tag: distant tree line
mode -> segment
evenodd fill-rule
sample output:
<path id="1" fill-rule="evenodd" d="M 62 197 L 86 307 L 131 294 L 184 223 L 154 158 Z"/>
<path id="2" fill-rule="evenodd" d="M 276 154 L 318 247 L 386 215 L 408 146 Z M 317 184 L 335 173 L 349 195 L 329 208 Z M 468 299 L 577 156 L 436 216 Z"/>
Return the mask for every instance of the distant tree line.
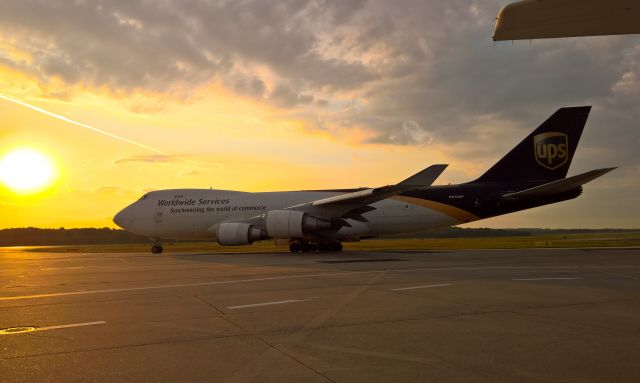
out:
<path id="1" fill-rule="evenodd" d="M 538 235 L 563 234 L 571 234 L 608 233 L 613 233 L 636 232 L 640 231 L 639 229 L 560 229 L 538 228 L 524 228 L 504 229 L 448 227 L 445 228 L 416 233 L 396 235 L 390 237 L 397 238 L 458 238 L 481 237 L 503 237 L 526 236 Z"/>
<path id="2" fill-rule="evenodd" d="M 0 246 L 38 246 L 63 245 L 110 244 L 143 243 L 149 243 L 149 238 L 129 233 L 123 230 L 107 228 L 45 229 L 29 227 L 29 228 L 0 229 Z M 524 236 L 552 234 L 599 233 L 636 232 L 640 230 L 622 229 L 550 229 L 532 228 L 510 229 L 470 228 L 451 227 L 418 233 L 388 236 L 390 238 L 453 238 L 476 237 L 497 237 Z"/>
<path id="3" fill-rule="evenodd" d="M 150 241 L 147 237 L 136 235 L 123 230 L 106 228 L 89 228 L 67 229 L 63 228 L 55 229 L 45 229 L 29 227 L 30 228 L 18 228 L 4 229 L 0 230 L 0 246 L 33 246 L 66 245 L 103 244 L 146 243 Z"/>
<path id="4" fill-rule="evenodd" d="M 448 227 L 446 228 L 436 229 L 423 232 L 407 234 L 401 234 L 393 237 L 398 238 L 446 238 L 479 237 L 502 237 L 525 236 L 533 235 L 528 231 L 524 231 L 517 229 L 502 229 L 480 228 L 470 228 Z"/>

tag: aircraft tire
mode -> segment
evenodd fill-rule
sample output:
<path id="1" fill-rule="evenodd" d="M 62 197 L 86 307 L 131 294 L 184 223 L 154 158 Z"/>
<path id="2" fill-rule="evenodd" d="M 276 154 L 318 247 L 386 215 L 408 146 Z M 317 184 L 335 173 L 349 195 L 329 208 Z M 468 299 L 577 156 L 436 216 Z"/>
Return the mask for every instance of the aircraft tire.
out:
<path id="1" fill-rule="evenodd" d="M 329 251 L 339 252 L 342 251 L 343 247 L 342 243 L 338 241 L 337 242 L 333 242 L 329 244 Z"/>
<path id="2" fill-rule="evenodd" d="M 155 254 L 159 254 L 163 252 L 163 250 L 162 246 L 158 245 L 153 245 L 151 249 L 151 253 Z"/>
<path id="3" fill-rule="evenodd" d="M 289 247 L 290 252 L 295 253 L 296 253 L 301 251 L 301 247 L 299 243 L 295 242 L 294 242 L 290 244 Z"/>

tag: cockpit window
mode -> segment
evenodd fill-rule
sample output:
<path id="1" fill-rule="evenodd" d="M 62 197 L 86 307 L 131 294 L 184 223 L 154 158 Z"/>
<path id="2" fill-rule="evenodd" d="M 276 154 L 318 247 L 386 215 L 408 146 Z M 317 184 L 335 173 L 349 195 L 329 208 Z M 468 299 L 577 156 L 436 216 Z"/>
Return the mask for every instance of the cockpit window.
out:
<path id="1" fill-rule="evenodd" d="M 139 200 L 143 200 L 147 198 L 148 194 L 146 194 L 142 196 Z"/>

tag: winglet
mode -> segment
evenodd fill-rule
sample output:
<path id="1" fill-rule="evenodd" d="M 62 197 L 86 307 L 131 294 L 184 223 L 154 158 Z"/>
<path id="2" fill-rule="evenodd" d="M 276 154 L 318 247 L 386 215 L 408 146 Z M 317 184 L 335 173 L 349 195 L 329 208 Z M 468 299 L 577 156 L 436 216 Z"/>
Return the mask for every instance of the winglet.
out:
<path id="1" fill-rule="evenodd" d="M 398 183 L 398 185 L 403 186 L 408 186 L 423 187 L 430 186 L 440 175 L 443 171 L 447 168 L 448 164 L 437 164 L 429 167 Z"/>

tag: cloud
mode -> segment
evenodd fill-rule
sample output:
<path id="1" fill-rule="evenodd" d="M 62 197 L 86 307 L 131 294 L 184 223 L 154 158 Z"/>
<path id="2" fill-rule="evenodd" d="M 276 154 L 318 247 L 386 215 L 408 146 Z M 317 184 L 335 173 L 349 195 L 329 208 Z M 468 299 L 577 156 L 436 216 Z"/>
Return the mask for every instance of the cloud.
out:
<path id="1" fill-rule="evenodd" d="M 143 88 L 161 92 L 174 91 L 178 85 L 199 85 L 217 78 L 225 82 L 228 76 L 237 77 L 248 67 L 264 65 L 275 74 L 311 87 L 324 87 L 340 89 L 358 86 L 363 82 L 373 78 L 367 67 L 357 62 L 324 57 L 314 50 L 317 40 L 314 28 L 326 18 L 332 24 L 345 22 L 357 6 L 344 5 L 340 2 L 318 1 L 313 2 L 285 1 L 276 4 L 260 1 L 225 1 L 205 2 L 194 0 L 178 0 L 159 2 L 135 1 L 101 1 L 95 2 L 54 0 L 48 1 L 27 0 L 15 3 L 0 3 L 0 32 L 34 44 L 17 46 L 26 50 L 31 58 L 29 71 L 44 81 L 52 77 L 58 77 L 71 84 L 80 83 L 119 89 Z M 252 94 L 261 94 L 263 80 L 254 74 L 246 81 L 236 78 L 234 88 L 247 90 Z M 16 66 L 21 64 L 0 56 L 6 65 Z M 318 23 L 308 23 L 313 18 L 318 18 Z"/>
<path id="2" fill-rule="evenodd" d="M 273 101 L 279 105 L 285 107 L 291 107 L 302 104 L 308 104 L 314 101 L 314 97 L 308 94 L 302 94 L 295 91 L 291 86 L 287 85 L 279 85 L 269 94 L 269 99 Z"/>
<path id="3" fill-rule="evenodd" d="M 167 165 L 174 169 L 175 175 L 186 176 L 192 176 L 208 174 L 215 172 L 228 165 L 231 160 L 224 158 L 213 158 L 209 156 L 191 155 L 136 155 L 117 159 L 114 163 L 116 166 L 141 165 Z M 234 163 L 238 163 L 237 159 L 233 159 Z"/>
<path id="4" fill-rule="evenodd" d="M 314 129 L 341 140 L 346 131 L 364 132 L 362 144 L 417 145 L 449 149 L 453 160 L 490 165 L 561 106 L 594 105 L 576 160 L 575 169 L 617 165 L 636 169 L 640 163 L 636 146 L 640 139 L 640 41 L 637 36 L 596 37 L 493 44 L 491 38 L 495 17 L 504 0 L 456 0 L 344 1 L 340 0 L 230 1 L 167 0 L 160 2 L 120 0 L 106 1 L 27 0 L 16 2 L 0 2 L 0 64 L 33 75 L 43 86 L 59 78 L 66 85 L 105 88 L 126 94 L 136 89 L 165 97 L 188 98 L 193 90 L 216 81 L 236 94 L 276 106 L 283 114 L 303 122 L 305 129 Z M 142 156 L 120 159 L 117 163 L 158 163 L 180 160 L 169 156 Z M 135 111 L 153 111 L 153 102 L 145 102 Z M 615 178 L 627 173 L 620 171 L 607 176 Z"/>

